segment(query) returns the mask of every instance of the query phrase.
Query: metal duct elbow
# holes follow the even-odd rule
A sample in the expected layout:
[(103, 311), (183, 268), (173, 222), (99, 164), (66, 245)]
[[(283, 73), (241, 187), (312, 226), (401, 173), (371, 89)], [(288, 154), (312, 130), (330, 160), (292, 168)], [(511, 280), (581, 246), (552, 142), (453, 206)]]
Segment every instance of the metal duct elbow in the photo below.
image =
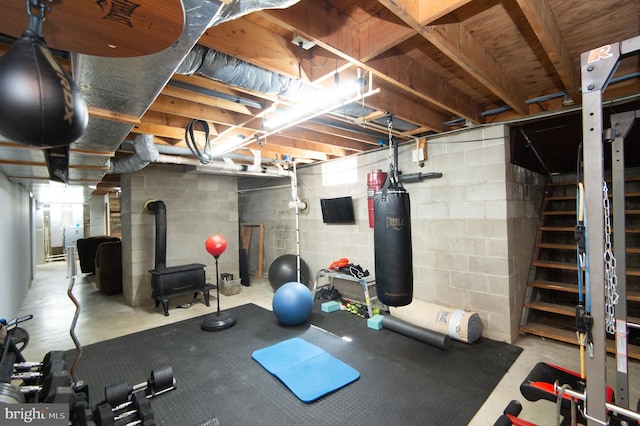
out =
[(142, 134), (135, 137), (133, 145), (135, 152), (133, 155), (125, 158), (116, 158), (111, 161), (109, 173), (131, 173), (142, 169), (152, 162), (157, 160), (159, 156), (159, 153), (154, 143), (154, 136), (150, 134)]

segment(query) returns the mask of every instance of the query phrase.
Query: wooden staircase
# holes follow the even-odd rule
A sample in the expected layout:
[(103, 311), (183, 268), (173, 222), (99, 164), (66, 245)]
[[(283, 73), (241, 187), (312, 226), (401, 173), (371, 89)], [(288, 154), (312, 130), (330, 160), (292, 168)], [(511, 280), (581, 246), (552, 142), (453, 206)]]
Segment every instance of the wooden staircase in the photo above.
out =
[[(522, 315), (520, 332), (532, 334), (577, 345), (575, 314), (578, 297), (576, 246), (574, 233), (576, 222), (576, 182), (560, 182), (556, 180), (548, 183), (545, 190), (538, 230), (534, 248)], [(626, 178), (625, 186), (626, 190), (625, 201), (627, 281), (627, 321), (640, 325), (640, 176)], [(640, 329), (629, 328), (629, 358), (640, 359)], [(607, 351), (615, 354), (615, 342), (612, 335), (607, 337)]]

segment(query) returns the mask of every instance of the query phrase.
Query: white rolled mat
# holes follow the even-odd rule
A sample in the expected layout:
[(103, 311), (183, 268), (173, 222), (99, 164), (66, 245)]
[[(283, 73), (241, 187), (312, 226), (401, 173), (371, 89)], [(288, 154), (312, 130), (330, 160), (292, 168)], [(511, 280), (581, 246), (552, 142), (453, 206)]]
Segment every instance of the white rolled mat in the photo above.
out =
[(409, 305), (398, 307), (389, 307), (392, 316), (417, 326), (430, 330), (449, 335), (451, 338), (468, 343), (472, 343), (481, 337), (482, 331), (482, 324), (479, 315), (476, 313), (459, 309), (448, 308), (414, 298)]

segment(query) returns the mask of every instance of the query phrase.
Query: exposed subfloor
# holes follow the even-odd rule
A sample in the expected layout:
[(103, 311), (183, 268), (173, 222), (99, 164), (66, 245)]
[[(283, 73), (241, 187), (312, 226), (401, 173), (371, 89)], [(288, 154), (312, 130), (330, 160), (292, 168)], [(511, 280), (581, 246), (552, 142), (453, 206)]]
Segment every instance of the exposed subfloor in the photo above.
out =
[[(94, 276), (81, 274), (74, 279), (73, 294), (79, 301), (81, 309), (74, 332), (82, 346), (186, 319), (215, 312), (217, 300), (213, 291), (210, 307), (205, 305), (200, 294), (194, 304), (188, 308), (178, 308), (178, 306), (193, 301), (191, 296), (170, 299), (169, 316), (164, 316), (162, 306), (156, 308), (154, 300), (137, 307), (130, 307), (122, 294), (105, 295), (94, 289)], [(66, 293), (71, 283), (65, 262), (51, 262), (37, 267), (36, 276), (19, 315), (33, 314), (35, 318), (21, 325), (30, 332), (30, 341), (24, 352), (26, 360), (39, 361), (47, 351), (74, 349), (74, 344), (70, 336), (70, 329), (76, 308)], [(479, 426), (492, 425), (512, 399), (518, 399), (524, 406), (520, 418), (541, 425), (557, 424), (555, 403), (549, 401), (527, 402), (520, 393), (519, 386), (535, 364), (541, 361), (549, 362), (574, 371), (580, 371), (578, 346), (547, 340), (534, 336), (524, 335), (515, 344), (525, 349), (469, 424)], [(239, 294), (219, 297), (222, 310), (247, 303), (252, 303), (271, 310), (273, 290), (266, 279), (253, 277), (250, 286), (243, 286)], [(640, 362), (629, 361), (629, 399), (633, 409), (640, 396)], [(609, 384), (615, 388), (615, 358), (608, 356), (606, 365)], [(460, 401), (464, 404), (464, 393), (460, 394)]]

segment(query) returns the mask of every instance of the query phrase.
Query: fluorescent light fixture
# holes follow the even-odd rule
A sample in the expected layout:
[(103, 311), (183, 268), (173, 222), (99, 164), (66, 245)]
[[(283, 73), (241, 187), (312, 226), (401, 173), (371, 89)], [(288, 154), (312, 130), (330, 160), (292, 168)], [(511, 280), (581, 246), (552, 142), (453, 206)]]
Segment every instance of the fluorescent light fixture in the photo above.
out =
[(339, 87), (329, 91), (319, 91), (317, 95), (304, 100), (304, 105), (287, 110), (263, 122), (263, 127), (268, 130), (273, 129), (306, 116), (313, 111), (324, 110), (328, 107), (336, 108), (346, 103), (350, 103), (349, 98), (361, 92), (364, 86), (365, 82), (361, 77), (346, 84), (339, 85)]
[(58, 203), (77, 203), (82, 204), (85, 199), (85, 188), (82, 186), (71, 186), (55, 181), (50, 181), (47, 187), (39, 191), (38, 201), (41, 203), (57, 204)]
[[(259, 146), (267, 137), (278, 133), (286, 129), (321, 115), (326, 114), (339, 107), (353, 103), (380, 92), (379, 88), (363, 92), (366, 82), (364, 78), (360, 77), (331, 91), (325, 91), (315, 99), (307, 99), (304, 106), (291, 109), (262, 123), (266, 131), (258, 137), (255, 133), (248, 137), (241, 135), (217, 145), (211, 151), (211, 157), (219, 157), (227, 153), (246, 146), (250, 144), (255, 140)], [(372, 77), (369, 73), (368, 86), (372, 87)]]
[(243, 135), (239, 135), (227, 140), (222, 143), (217, 145), (212, 148), (210, 155), (212, 159), (218, 156), (241, 147), (246, 141), (246, 137)]

